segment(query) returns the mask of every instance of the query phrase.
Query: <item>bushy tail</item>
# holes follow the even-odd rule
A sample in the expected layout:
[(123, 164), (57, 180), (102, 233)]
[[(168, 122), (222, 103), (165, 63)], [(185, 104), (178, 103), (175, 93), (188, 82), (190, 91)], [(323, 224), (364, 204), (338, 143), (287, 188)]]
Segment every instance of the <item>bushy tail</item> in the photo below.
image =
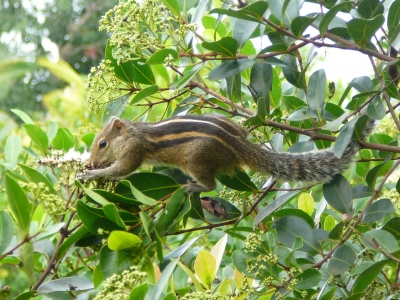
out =
[[(288, 181), (308, 182), (312, 183), (323, 182), (328, 182), (332, 180), (335, 175), (344, 171), (352, 161), (353, 157), (360, 149), (360, 143), (354, 139), (349, 144), (340, 159), (335, 156), (332, 147), (331, 149), (311, 151), (302, 153), (280, 153), (260, 148), (257, 149), (258, 154), (254, 154), (255, 157), (265, 157), (263, 161), (258, 160), (253, 167), (259, 172), (272, 175), (274, 179), (282, 179)], [(367, 138), (374, 128), (374, 120), (368, 119), (367, 123), (361, 137), (363, 141)]]

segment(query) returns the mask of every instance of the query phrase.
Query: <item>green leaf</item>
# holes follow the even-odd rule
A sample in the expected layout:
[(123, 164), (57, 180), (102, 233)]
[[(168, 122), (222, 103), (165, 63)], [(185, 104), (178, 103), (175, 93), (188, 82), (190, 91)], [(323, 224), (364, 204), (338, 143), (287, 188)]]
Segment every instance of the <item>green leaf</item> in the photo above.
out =
[(313, 219), (305, 212), (303, 210), (291, 208), (285, 208), (277, 210), (273, 213), (273, 217), (276, 218), (281, 218), (285, 216), (296, 216), (301, 218), (307, 222), (311, 227), (314, 227), (315, 225)]
[(367, 19), (375, 16), (379, 14), (383, 14), (384, 12), (384, 7), (382, 3), (381, 4), (379, 0), (362, 0), (358, 5), (357, 11), (362, 17), (367, 18)]
[(69, 250), (70, 250), (73, 245), (78, 241), (84, 237), (89, 235), (89, 230), (84, 226), (80, 226), (77, 230), (72, 233), (63, 243), (60, 247), (57, 253), (57, 259), (59, 259)]
[(306, 29), (316, 20), (319, 15), (320, 14), (314, 14), (311, 16), (298, 16), (295, 18), (294, 19), (291, 24), (291, 29), (294, 35), (299, 38)]
[(366, 176), (366, 180), (369, 187), (374, 190), (375, 188), (376, 181), (379, 176), (382, 176), (381, 171), (382, 170), (384, 170), (384, 166), (388, 164), (385, 162), (381, 164), (380, 164), (369, 170)]
[[(266, 113), (269, 114), (269, 94), (272, 88), (272, 81), (273, 77), (272, 72), (272, 68), (270, 65), (263, 63), (256, 63), (252, 68), (250, 75), (250, 84), (252, 92), (253, 98), (257, 100), (263, 97), (266, 102), (265, 104), (266, 108)], [(261, 117), (265, 118), (265, 114)]]
[(284, 0), (267, 0), (270, 9), (272, 13), (277, 19), (281, 21), (281, 25), (285, 25), (288, 28), (290, 28), (290, 25), (293, 21), (298, 15), (299, 9), (297, 1), (290, 3), (290, 1)]
[(37, 291), (27, 291), (29, 292), (25, 292), (17, 296), (14, 300), (27, 300), (33, 298), (37, 293)]
[(333, 276), (340, 275), (344, 273), (349, 270), (349, 269), (354, 263), (356, 259), (356, 256), (352, 248), (346, 245), (342, 245), (336, 249), (328, 263), (328, 272)]
[(111, 118), (112, 117), (114, 116), (119, 117), (125, 109), (129, 102), (131, 96), (131, 92), (121, 96), (108, 103), (103, 113), (103, 117), (102, 119), (104, 124), (107, 124)]
[(130, 255), (122, 251), (113, 251), (105, 244), (101, 249), (98, 258), (98, 262), (95, 268), (93, 276), (93, 280), (95, 287), (99, 287), (103, 282), (106, 279), (113, 275), (129, 268), (130, 266)]
[(215, 277), (217, 269), (216, 268), (216, 260), (214, 256), (209, 252), (204, 250), (200, 250), (197, 256), (194, 264), (194, 268), (196, 276), (197, 276), (202, 283), (204, 285), (209, 288), (210, 288), (213, 281)]
[(368, 268), (358, 276), (357, 276), (353, 286), (353, 294), (359, 293), (365, 291), (378, 275), (385, 265), (387, 264), (388, 260), (384, 260), (378, 262), (374, 264)]
[(290, 111), (295, 110), (302, 107), (307, 107), (307, 105), (304, 101), (297, 97), (293, 96), (286, 96), (286, 95), (282, 97), (282, 101), (285, 106), (285, 108), (289, 110)]
[(155, 83), (155, 78), (150, 66), (151, 65), (146, 64), (144, 59), (139, 59), (141, 60), (134, 60), (133, 59), (132, 64), (134, 71), (133, 82), (136, 83), (140, 83), (148, 85), (154, 85)]
[(381, 229), (391, 233), (397, 240), (400, 240), (400, 217), (396, 217), (391, 219), (381, 228)]
[(363, 76), (355, 78), (350, 82), (350, 84), (349, 85), (354, 88), (361, 93), (364, 93), (369, 92), (373, 90), (373, 83), (371, 79), (367, 76)]
[(111, 61), (111, 62), (110, 66), (114, 68), (114, 72), (117, 77), (118, 78), (122, 81), (129, 85), (133, 85), (134, 70), (133, 66), (131, 62), (132, 61), (124, 62), (120, 63), (122, 64), (118, 64), (116, 59), (113, 56), (113, 49), (110, 45), (110, 43), (108, 40), (105, 51), (105, 59)]
[(311, 75), (308, 83), (307, 96), (307, 101), (310, 107), (318, 116), (319, 120), (322, 120), (322, 118), (324, 107), (324, 103), (326, 87), (326, 75), (324, 69), (320, 69)]
[(172, 84), (171, 89), (174, 89), (179, 90), (185, 87), (200, 70), (206, 63), (202, 64), (203, 63), (199, 64), (198, 64), (193, 67), (189, 67), (185, 69), (183, 73), (185, 75), (184, 76), (180, 78)]
[(400, 2), (398, 1), (394, 1), (391, 5), (389, 9), (387, 20), (388, 34), (389, 41), (389, 45), (396, 46), (394, 47), (398, 46), (392, 44), (396, 42), (394, 41), (398, 41), (398, 37), (400, 32)]
[(147, 97), (152, 95), (158, 92), (159, 87), (157, 85), (153, 85), (145, 88), (138, 92), (132, 99), (129, 104), (132, 105)]
[(77, 202), (76, 209), (79, 217), (86, 228), (94, 234), (99, 235), (99, 230), (107, 231), (103, 234), (109, 233), (115, 230), (123, 229), (107, 218), (103, 210), (98, 208), (91, 207), (87, 205), (81, 200)]
[(303, 246), (300, 250), (302, 251), (315, 253), (315, 252), (319, 253), (319, 246), (314, 234), (312, 227), (305, 221), (301, 218), (294, 216), (287, 216), (278, 220), (273, 223), (272, 228), (276, 229), (278, 237), (278, 241), (288, 247), (292, 247), (297, 236), (303, 238)]
[(312, 216), (314, 209), (314, 200), (312, 196), (310, 194), (306, 193), (303, 193), (299, 196), (298, 201), (298, 208), (304, 211), (309, 215)]
[(27, 133), (32, 140), (35, 145), (39, 148), (43, 155), (45, 156), (48, 145), (48, 138), (46, 133), (39, 127), (35, 125), (31, 124), (25, 124), (23, 125)]
[(31, 72), (36, 70), (40, 68), (39, 67), (37, 63), (34, 63), (21, 60), (13, 59), (6, 60), (8, 59), (4, 60), (0, 63), (0, 82), (6, 82), (10, 80), (13, 80), (23, 76), (28, 72)]
[[(117, 207), (130, 211), (135, 210), (139, 211), (140, 209), (139, 207), (142, 203), (131, 198), (126, 197), (118, 194), (119, 193), (114, 192), (112, 193), (104, 190), (96, 189), (92, 189), (93, 192), (99, 195), (106, 200), (117, 205)], [(104, 205), (107, 205), (106, 201)], [(98, 203), (96, 200), (94, 201)], [(100, 201), (102, 200), (97, 200)]]
[(338, 12), (343, 10), (346, 9), (351, 9), (353, 6), (352, 1), (345, 1), (336, 5), (328, 10), (321, 21), (319, 27), (320, 32), (322, 37), (323, 37), (331, 22), (335, 17)]
[(137, 286), (133, 289), (132, 290), (129, 297), (129, 300), (144, 300), (148, 291), (149, 286), (148, 283), (144, 283), (144, 284)]
[(156, 173), (147, 173), (143, 172), (141, 173), (135, 173), (126, 178), (132, 185), (142, 193), (148, 197), (158, 200), (165, 197), (170, 194), (176, 191), (180, 186), (175, 180), (168, 176)]
[(6, 167), (12, 170), (16, 167), (16, 164), (18, 160), (18, 157), (22, 149), (22, 145), (21, 138), (15, 135), (8, 136), (4, 149), (6, 166)]
[(28, 181), (33, 182), (37, 184), (42, 183), (44, 183), (48, 189), (48, 193), (47, 191), (46, 193), (58, 194), (54, 187), (53, 183), (50, 182), (49, 179), (38, 171), (22, 164), (17, 165), (21, 168), (28, 180)]
[(288, 66), (286, 67), (282, 67), (282, 71), (284, 75), (288, 82), (297, 87), (301, 89), (304, 89), (305, 85), (305, 83), (300, 75), (301, 75), (298, 69), (296, 58), (296, 57), (286, 54), (288, 55), (284, 55), (283, 60)]
[(232, 33), (233, 37), (233, 38), (237, 40), (239, 44), (239, 49), (241, 49), (243, 53), (246, 45), (250, 45), (247, 43), (255, 29), (259, 26), (259, 23), (241, 19), (237, 19), (234, 24)]
[(322, 276), (320, 272), (318, 270), (314, 269), (307, 269), (299, 274), (296, 278), (298, 282), (295, 286), (296, 289), (300, 289), (300, 290), (313, 288), (318, 285), (321, 280)]
[(103, 210), (105, 214), (108, 218), (109, 219), (115, 223), (120, 227), (126, 230), (127, 230), (127, 227), (125, 225), (118, 212), (118, 210), (115, 204), (114, 203), (110, 203), (103, 206)]
[(278, 209), (284, 204), (290, 200), (294, 196), (299, 193), (295, 191), (291, 191), (284, 194), (278, 197), (270, 203), (258, 213), (255, 219), (254, 218), (253, 229), (255, 229), (258, 225), (258, 224), (272, 213)]
[(174, 259), (180, 259), (181, 257), (201, 236), (198, 236), (182, 244), (165, 256), (164, 255), (164, 260), (162, 264), (160, 266), (161, 269), (163, 269)]
[(17, 225), (25, 234), (28, 233), (30, 222), (31, 210), (31, 206), (25, 193), (18, 183), (13, 179), (6, 173), (4, 181), (5, 186), (6, 190), (7, 199), (12, 213), (17, 222)]
[(1, 240), (0, 247), (0, 254), (4, 254), (3, 253), (7, 248), (11, 241), (14, 234), (14, 227), (12, 219), (8, 214), (6, 211), (0, 211), (0, 242)]
[(393, 204), (391, 200), (387, 198), (385, 198), (374, 202), (368, 207), (366, 208), (365, 213), (362, 220), (363, 222), (370, 223), (378, 221), (394, 212), (394, 208)]
[(134, 247), (138, 247), (142, 242), (140, 238), (133, 234), (128, 232), (122, 231), (116, 231), (116, 230), (111, 232), (108, 239), (108, 245), (111, 250), (122, 250)]
[(371, 19), (365, 19), (355, 18), (347, 22), (347, 28), (349, 33), (353, 40), (363, 48), (365, 48), (370, 41), (373, 36), (380, 27), (384, 24), (385, 18), (383, 15), (378, 15)]
[(180, 18), (180, 8), (179, 3), (175, 0), (161, 0), (161, 1), (171, 12), (174, 16)]
[(162, 214), (156, 222), (155, 228), (157, 232), (160, 237), (164, 236), (168, 229), (172, 224), (179, 213), (183, 208), (185, 204), (188, 200), (186, 195), (184, 189), (179, 189), (172, 195), (167, 204)]
[(165, 268), (160, 277), (154, 289), (152, 294), (149, 294), (147, 299), (157, 300), (161, 300), (162, 295), (164, 291), (167, 286), (169, 281), (176, 266), (176, 264), (180, 261), (177, 259), (172, 261), (171, 262), (166, 268)]
[(247, 5), (243, 8), (238, 10), (231, 10), (218, 8), (214, 9), (209, 12), (210, 14), (215, 13), (221, 15), (225, 15), (240, 19), (251, 21), (258, 22), (262, 21), (262, 18), (264, 14), (268, 8), (268, 3), (264, 1), (258, 1), (251, 4)]
[(85, 192), (86, 196), (90, 197), (92, 200), (103, 206), (104, 206), (110, 203), (109, 201), (108, 201), (103, 197), (92, 190), (88, 188), (86, 188), (83, 184), (76, 180), (75, 183), (75, 184)]
[(375, 96), (375, 98), (368, 104), (367, 113), (369, 117), (375, 120), (381, 120), (385, 116), (386, 112), (385, 106), (383, 101), (380, 96)]
[(342, 221), (337, 224), (336, 224), (334, 228), (330, 231), (329, 236), (330, 239), (336, 240), (340, 239), (343, 233), (343, 229), (345, 225), (343, 221)]
[(324, 222), (323, 229), (331, 233), (331, 232), (335, 227), (337, 223), (334, 217), (330, 215), (329, 215), (325, 218)]
[(332, 181), (323, 185), (323, 194), (327, 202), (334, 208), (338, 211), (344, 214), (352, 214), (353, 203), (351, 187), (347, 179), (340, 174), (337, 174)]
[(76, 276), (72, 277), (68, 277), (59, 279), (52, 280), (42, 284), (38, 289), (39, 294), (46, 294), (57, 291), (64, 292), (69, 291), (71, 286), (74, 287), (74, 291), (80, 291), (89, 290), (94, 288), (93, 282), (90, 280), (82, 276)]
[(63, 150), (66, 152), (70, 149), (74, 147), (75, 143), (75, 141), (74, 137), (69, 130), (70, 129), (64, 128), (58, 128), (57, 133), (52, 142), (55, 149), (59, 150)]
[(202, 45), (204, 48), (214, 52), (216, 52), (224, 56), (231, 57), (236, 57), (236, 55), (238, 47), (238, 42), (237, 40), (232, 38), (233, 37), (224, 37), (220, 40), (215, 42), (203, 42)]
[(258, 190), (254, 183), (251, 180), (251, 179), (246, 172), (242, 171), (243, 170), (236, 169), (234, 174), (232, 175), (220, 175), (217, 177), (220, 182), (224, 185), (230, 188), (240, 191), (256, 191)]
[(256, 62), (252, 60), (246, 58), (246, 59), (235, 60), (222, 63), (209, 72), (209, 79), (212, 80), (218, 80), (226, 78), (234, 75), (243, 71), (256, 64)]
[(387, 231), (379, 229), (375, 229), (377, 230), (372, 230), (364, 233), (361, 235), (361, 239), (363, 243), (367, 248), (377, 250), (381, 250), (385, 252), (390, 253), (394, 252), (398, 250), (397, 242), (393, 235)]
[(353, 137), (354, 129), (356, 125), (357, 121), (357, 118), (355, 118), (352, 120), (344, 126), (342, 128), (336, 141), (333, 149), (334, 153), (335, 156), (340, 159), (347, 148)]
[(157, 64), (163, 64), (165, 63), (165, 59), (170, 57), (170, 56), (174, 59), (172, 60), (177, 60), (179, 59), (179, 55), (177, 51), (173, 49), (167, 48), (156, 51), (154, 54), (153, 53), (147, 61), (146, 63), (150, 65)]
[(34, 123), (30, 116), (28, 114), (21, 110), (17, 109), (10, 109), (10, 111), (11, 111), (19, 117), (20, 117), (22, 121), (26, 124), (32, 124)]
[(24, 269), (27, 276), (28, 280), (31, 285), (33, 284), (34, 276), (34, 254), (33, 243), (30, 241), (23, 243), (22, 245), (19, 249), (19, 256), (21, 260)]
[(232, 257), (232, 261), (234, 266), (237, 270), (245, 275), (250, 277), (254, 277), (254, 272), (250, 272), (248, 269), (248, 263), (255, 261), (257, 257), (257, 253), (253, 252), (246, 252), (242, 249), (233, 252)]

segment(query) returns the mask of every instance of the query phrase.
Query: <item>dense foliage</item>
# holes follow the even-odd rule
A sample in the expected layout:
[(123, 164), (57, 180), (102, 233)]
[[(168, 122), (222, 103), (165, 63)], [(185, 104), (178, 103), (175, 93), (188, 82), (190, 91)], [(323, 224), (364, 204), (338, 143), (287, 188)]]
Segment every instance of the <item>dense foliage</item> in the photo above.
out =
[[(397, 51), (400, 47), (400, 1), (324, 1), (323, 5), (312, 6), (315, 11), (306, 15), (301, 11), (302, 0), (282, 0), (223, 2), (216, 0), (146, 0), (122, 2), (100, 19), (100, 29), (110, 33), (104, 60), (91, 70), (86, 85), (90, 109), (102, 114), (105, 123), (114, 115), (140, 121), (153, 121), (177, 115), (215, 113), (226, 115), (245, 126), (253, 143), (263, 143), (273, 151), (301, 152), (332, 147), (339, 158), (349, 142), (358, 137), (367, 117), (380, 121), (348, 171), (326, 184), (299, 185), (295, 182), (278, 182), (247, 170), (239, 171), (233, 176), (221, 176), (216, 191), (187, 196), (181, 186), (188, 178), (173, 168), (144, 167), (122, 181), (102, 179), (82, 184), (74, 179), (82, 169), (96, 132), (89, 126), (73, 129), (60, 126), (55, 122), (37, 124), (22, 110), (12, 111), (22, 119), (24, 133), (12, 134), (7, 138), (1, 163), (0, 218), (0, 261), (2, 270), (11, 275), (4, 277), (0, 298), (18, 294), (17, 300), (35, 297), (61, 299), (315, 299), (400, 299), (400, 194), (399, 166), (400, 162), (399, 79)], [(343, 90), (339, 83), (329, 82), (324, 69), (315, 68), (316, 48), (354, 51), (368, 57), (375, 73), (353, 79)], [(202, 208), (201, 203), (208, 198), (218, 202), (227, 213), (224, 218)], [(17, 278), (12, 271), (19, 267), (25, 272)]]

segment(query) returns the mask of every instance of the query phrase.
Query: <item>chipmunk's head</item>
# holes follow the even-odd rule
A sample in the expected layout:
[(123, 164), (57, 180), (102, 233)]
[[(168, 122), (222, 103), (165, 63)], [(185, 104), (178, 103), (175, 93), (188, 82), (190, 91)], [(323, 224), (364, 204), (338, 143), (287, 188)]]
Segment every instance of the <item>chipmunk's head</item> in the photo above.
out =
[(89, 160), (86, 162), (85, 166), (90, 169), (102, 169), (108, 167), (116, 161), (118, 157), (117, 152), (118, 154), (120, 146), (125, 138), (126, 130), (127, 125), (125, 124), (123, 120), (113, 116), (110, 120), (108, 124), (101, 130), (94, 143)]

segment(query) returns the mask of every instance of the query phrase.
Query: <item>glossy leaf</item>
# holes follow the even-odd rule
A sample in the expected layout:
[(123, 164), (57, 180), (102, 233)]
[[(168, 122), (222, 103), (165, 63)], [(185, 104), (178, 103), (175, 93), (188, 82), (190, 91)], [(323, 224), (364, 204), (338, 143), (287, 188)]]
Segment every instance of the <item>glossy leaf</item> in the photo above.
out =
[(326, 75), (324, 69), (320, 69), (311, 75), (308, 84), (307, 95), (307, 99), (309, 106), (318, 117), (321, 121), (322, 117), (324, 108), (324, 103), (326, 87)]
[(216, 268), (216, 260), (214, 256), (209, 252), (208, 251), (200, 250), (196, 258), (194, 265), (195, 274), (199, 279), (205, 287), (210, 287), (215, 277), (217, 269)]
[(120, 227), (126, 230), (127, 230), (127, 227), (125, 225), (118, 212), (118, 210), (115, 204), (114, 203), (110, 203), (103, 206), (103, 210), (108, 219), (114, 222), (115, 223)]
[(376, 96), (369, 104), (367, 109), (367, 113), (369, 117), (375, 120), (382, 120), (386, 113), (384, 102), (379, 96)]
[(298, 15), (299, 11), (298, 2), (296, 1), (291, 2), (286, 0), (267, 0), (270, 9), (272, 13), (277, 19), (281, 21), (281, 24), (286, 26), (286, 27), (290, 28), (290, 25), (293, 21)]
[(386, 231), (390, 233), (399, 241), (400, 239), (400, 217), (395, 217), (391, 219), (381, 228), (381, 229)]
[(18, 157), (22, 149), (22, 145), (21, 138), (15, 135), (11, 135), (7, 138), (6, 143), (4, 148), (5, 158), (5, 166), (6, 166), (11, 170), (13, 170), (16, 166), (17, 160), (18, 162)]
[(379, 0), (364, 0), (359, 3), (357, 10), (359, 14), (363, 17), (368, 19), (369, 18), (373, 17), (379, 14), (383, 14), (384, 12), (384, 7), (382, 3), (381, 4)]
[(189, 67), (185, 69), (183, 73), (185, 75), (181, 77), (178, 80), (173, 83), (171, 87), (172, 89), (176, 89), (178, 90), (186, 86), (192, 79), (200, 70), (205, 64), (198, 64), (193, 67)]
[(304, 271), (299, 275), (295, 278), (299, 281), (298, 282), (295, 286), (296, 290), (297, 289), (303, 290), (312, 288), (318, 285), (318, 284), (321, 280), (322, 276), (320, 272), (318, 270), (314, 269), (308, 269)]
[(325, 218), (324, 222), (323, 229), (331, 233), (331, 232), (335, 227), (337, 223), (333, 216), (329, 215)]
[[(281, 218), (285, 216), (296, 216), (301, 218), (307, 222), (311, 227), (314, 227), (315, 225), (311, 217), (305, 212), (303, 210), (291, 208), (282, 208), (284, 209), (280, 209), (274, 212), (273, 215), (276, 218)], [(300, 195), (299, 199), (301, 197)]]
[(282, 71), (287, 81), (296, 87), (302, 89), (305, 87), (305, 83), (301, 76), (300, 72), (298, 70), (297, 62), (296, 57), (289, 55), (284, 55), (283, 60), (287, 65), (287, 67), (282, 67)]
[(176, 264), (180, 261), (177, 259), (172, 261), (171, 261), (162, 273), (152, 293), (148, 295), (148, 299), (160, 300), (162, 299), (161, 297), (165, 289), (168, 285), (168, 283), (174, 270), (176, 266)]
[(161, 0), (162, 3), (171, 11), (174, 16), (179, 18), (180, 16), (180, 8), (179, 4), (177, 0)]
[(187, 199), (187, 198), (183, 189), (179, 189), (174, 193), (168, 201), (163, 213), (156, 222), (155, 228), (157, 232), (160, 237), (164, 236), (167, 231), (169, 226), (171, 226), (175, 219), (183, 208)]
[(142, 242), (140, 238), (133, 234), (128, 232), (114, 230), (116, 231), (112, 231), (108, 238), (108, 247), (112, 250), (122, 250), (134, 247), (138, 247)]
[(353, 294), (359, 293), (365, 291), (378, 275), (383, 268), (387, 263), (387, 260), (385, 260), (377, 262), (369, 267), (358, 276), (355, 281), (353, 287)]
[(388, 35), (389, 39), (389, 45), (390, 45), (398, 49), (398, 47), (400, 43), (399, 39), (400, 29), (400, 2), (398, 1), (394, 1), (390, 6), (387, 18)]
[(299, 196), (298, 201), (298, 208), (304, 211), (309, 215), (311, 216), (313, 214), (314, 208), (314, 200), (312, 196), (310, 194), (306, 193), (303, 193)]
[(322, 37), (323, 36), (324, 36), (326, 31), (329, 27), (330, 24), (335, 17), (338, 12), (344, 9), (351, 8), (352, 8), (352, 2), (350, 1), (345, 1), (340, 3), (329, 9), (329, 10), (324, 16), (320, 23), (319, 28)]
[(22, 245), (19, 249), (19, 257), (21, 260), (21, 262), (27, 277), (30, 284), (33, 284), (34, 278), (34, 254), (33, 243), (30, 241), (23, 244)]
[(132, 290), (129, 297), (129, 300), (144, 300), (149, 288), (148, 282), (138, 286), (133, 289)]
[(11, 241), (14, 234), (14, 227), (12, 219), (6, 211), (0, 211), (0, 242), (1, 240), (0, 247), (0, 256), (6, 250)]
[(161, 266), (161, 269), (163, 269), (174, 259), (179, 259), (196, 241), (201, 237), (199, 236), (198, 236), (184, 243), (175, 249), (165, 256), (164, 257), (164, 261)]
[(336, 141), (333, 150), (336, 157), (340, 159), (347, 148), (353, 137), (354, 129), (356, 125), (357, 121), (357, 119), (353, 119), (342, 128)]
[(298, 16), (295, 18), (294, 19), (291, 24), (291, 29), (293, 33), (296, 37), (300, 37), (307, 28), (317, 19), (318, 15), (319, 14), (315, 14), (312, 16)]
[(88, 229), (84, 226), (80, 226), (77, 230), (72, 233), (63, 243), (58, 250), (57, 255), (57, 259), (60, 259), (75, 243), (84, 237), (89, 235), (90, 233)]
[[(250, 86), (252, 91), (253, 97), (256, 101), (261, 98), (264, 98), (266, 102), (266, 113), (269, 114), (269, 94), (272, 88), (272, 81), (273, 77), (272, 72), (272, 68), (270, 65), (262, 63), (256, 63), (252, 68), (250, 75)], [(264, 116), (265, 118), (265, 113)]]
[(234, 24), (232, 34), (234, 39), (238, 41), (238, 46), (241, 51), (243, 51), (245, 47), (245, 45), (248, 45), (248, 41), (251, 37), (252, 34), (259, 25), (258, 23), (246, 20), (241, 19), (237, 19)]
[(391, 200), (387, 198), (385, 198), (374, 202), (368, 207), (366, 209), (362, 221), (365, 222), (369, 223), (378, 221), (394, 212), (394, 208), (393, 204)]
[(342, 245), (336, 249), (331, 258), (329, 261), (328, 268), (328, 272), (333, 276), (342, 274), (349, 270), (349, 269), (354, 263), (356, 259), (356, 256), (352, 248), (346, 245)]
[(369, 170), (366, 176), (366, 181), (368, 185), (371, 189), (375, 189), (375, 187), (376, 181), (379, 176), (382, 176), (381, 172), (384, 168), (383, 167), (388, 163), (382, 163)]
[(278, 197), (270, 203), (269, 204), (269, 205), (264, 208), (259, 212), (254, 220), (253, 227), (253, 229), (257, 227), (259, 223), (267, 217), (272, 213), (278, 209), (284, 204), (290, 200), (294, 196), (299, 192), (291, 191), (293, 192), (288, 192)]
[(94, 285), (93, 285), (92, 281), (84, 277), (77, 276), (75, 277), (69, 277), (58, 279), (52, 280), (42, 284), (38, 289), (39, 294), (45, 294), (58, 291), (63, 292), (70, 291), (72, 286), (74, 291), (83, 291), (93, 289)]
[(177, 182), (170, 177), (161, 174), (155, 173), (148, 173), (142, 172), (144, 173), (135, 173), (126, 178), (130, 183), (142, 193), (148, 197), (158, 200), (172, 193), (177, 190), (181, 186)]
[(349, 33), (353, 40), (361, 46), (361, 47), (365, 48), (370, 41), (373, 36), (376, 32), (384, 23), (385, 19), (383, 15), (378, 15), (371, 19), (365, 19), (355, 18), (351, 20), (347, 23), (347, 28)]
[(220, 40), (215, 42), (203, 42), (202, 45), (204, 48), (214, 52), (216, 52), (224, 56), (231, 57), (236, 57), (236, 55), (238, 47), (238, 41), (231, 37), (224, 37)]
[(339, 174), (334, 177), (332, 181), (323, 185), (323, 193), (325, 198), (328, 203), (338, 211), (344, 214), (352, 214), (353, 204), (352, 194), (351, 191), (351, 187), (349, 183), (346, 178)]
[(264, 14), (268, 8), (268, 3), (264, 1), (258, 1), (247, 5), (243, 8), (238, 10), (230, 10), (218, 8), (211, 10), (210, 13), (215, 13), (217, 14), (230, 16), (235, 18), (240, 19), (257, 22), (262, 20), (262, 18)]
[(397, 242), (393, 235), (387, 231), (378, 229), (374, 230), (373, 230), (366, 232), (361, 235), (361, 239), (366, 247), (372, 249), (380, 249), (385, 252), (390, 253), (394, 252), (398, 250)]
[(18, 164), (19, 168), (21, 168), (21, 169), (26, 177), (29, 181), (37, 184), (41, 183), (45, 184), (45, 185), (48, 190), (49, 191), (44, 193), (48, 193), (57, 194), (57, 192), (54, 187), (54, 185), (50, 182), (48, 178), (38, 171), (22, 164)]
[(278, 241), (288, 247), (292, 247), (294, 242), (297, 237), (301, 237), (303, 240), (303, 247), (299, 250), (309, 252), (319, 252), (319, 247), (312, 228), (307, 222), (300, 218), (295, 216), (287, 216), (278, 220), (273, 223), (272, 227), (276, 229), (278, 237)]
[(138, 92), (132, 99), (129, 104), (132, 105), (147, 97), (152, 95), (158, 92), (158, 88), (159, 89), (157, 85), (153, 85), (145, 88)]
[(252, 60), (248, 59), (239, 59), (241, 60), (236, 60), (225, 62), (217, 66), (217, 67), (210, 71), (209, 75), (209, 79), (212, 80), (218, 80), (232, 76), (245, 70), (254, 65), (256, 62)]
[(165, 48), (166, 49), (161, 49), (156, 52), (150, 56), (146, 63), (150, 65), (157, 64), (163, 64), (165, 63), (165, 59), (168, 58), (172, 57), (173, 60), (175, 60), (179, 59), (179, 55), (177, 51), (173, 49)]
[(32, 124), (34, 123), (30, 116), (28, 114), (21, 110), (17, 109), (10, 109), (10, 111), (11, 111), (15, 114), (26, 124)]
[(225, 185), (230, 188), (240, 191), (256, 191), (258, 190), (254, 183), (251, 180), (251, 179), (246, 172), (239, 170), (235, 170), (235, 173), (232, 175), (222, 175), (218, 176), (218, 180), (224, 185)]
[(131, 95), (132, 94), (128, 93), (126, 94), (121, 96), (108, 103), (103, 113), (103, 123), (106, 124), (110, 121), (111, 117), (116, 116), (114, 117), (119, 117), (129, 103)]
[(6, 192), (8, 203), (13, 215), (17, 222), (17, 226), (23, 231), (21, 232), (28, 233), (29, 227), (31, 220), (31, 206), (25, 193), (18, 183), (13, 179), (6, 173), (4, 182), (5, 184)]
[(25, 124), (23, 125), (27, 133), (32, 140), (35, 145), (39, 148), (43, 155), (45, 156), (48, 145), (48, 138), (46, 133), (39, 127), (33, 124)]

